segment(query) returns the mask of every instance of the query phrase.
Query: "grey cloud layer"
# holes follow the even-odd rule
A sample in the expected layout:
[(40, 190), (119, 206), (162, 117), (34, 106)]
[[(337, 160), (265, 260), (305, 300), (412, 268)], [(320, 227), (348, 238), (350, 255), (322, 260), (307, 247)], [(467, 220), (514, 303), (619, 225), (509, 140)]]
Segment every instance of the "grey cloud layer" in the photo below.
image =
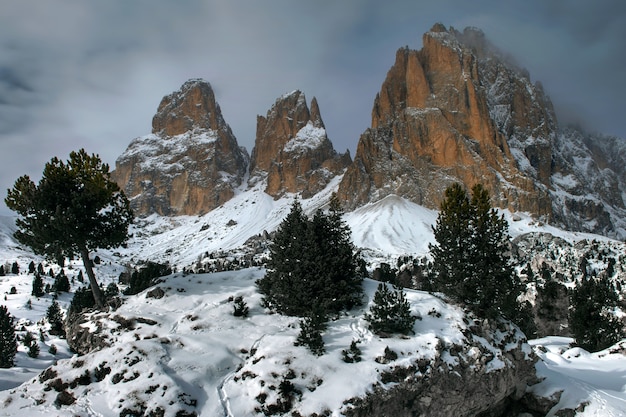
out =
[(437, 21), (460, 28), (470, 25), (482, 28), (493, 42), (516, 57), (553, 98), (562, 120), (580, 119), (594, 129), (626, 138), (626, 123), (623, 119), (626, 65), (626, 3), (619, 0), (484, 1), (446, 0), (435, 3), (422, 1), (322, 0), (315, 2), (229, 0), (171, 2), (163, 0), (111, 0), (104, 2), (67, 0), (31, 1), (0, 0), (0, 141), (3, 151), (0, 157), (0, 187), (6, 190), (20, 174), (38, 175), (51, 156), (67, 157), (70, 151), (83, 147), (102, 156), (111, 165), (133, 137), (151, 132), (151, 118), (161, 98), (179, 87), (187, 78), (202, 77), (212, 83), (225, 117), (242, 145), (252, 149), (257, 114), (264, 114), (278, 96), (294, 89), (302, 89), (309, 100), (316, 95), (331, 138), (339, 150), (354, 149), (360, 134), (369, 125), (372, 102), (399, 47), (421, 48), (421, 35)]

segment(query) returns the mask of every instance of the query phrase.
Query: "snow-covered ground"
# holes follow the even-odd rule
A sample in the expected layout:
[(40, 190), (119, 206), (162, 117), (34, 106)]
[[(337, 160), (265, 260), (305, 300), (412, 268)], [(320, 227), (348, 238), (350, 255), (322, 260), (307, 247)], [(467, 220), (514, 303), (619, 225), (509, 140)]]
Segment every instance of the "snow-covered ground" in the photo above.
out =
[[(70, 353), (64, 340), (47, 336), (40, 343), (41, 353), (38, 359), (29, 358), (23, 345), (19, 349), (16, 368), (0, 370), (0, 415), (119, 415), (124, 398), (130, 395), (166, 402), (179, 395), (188, 395), (195, 400), (202, 415), (240, 415), (254, 403), (259, 389), (235, 379), (238, 367), (245, 363), (257, 376), (292, 356), (302, 357), (293, 341), (298, 332), (297, 319), (264, 314), (253, 282), (264, 274), (262, 269), (247, 269), (242, 271), (195, 275), (175, 274), (167, 280), (168, 293), (162, 300), (147, 299), (145, 294), (127, 298), (119, 314), (155, 320), (156, 324), (138, 324), (135, 330), (117, 335), (124, 355), (129, 358), (139, 351), (136, 378), (126, 362), (109, 363), (114, 355), (106, 349), (88, 356), (92, 370), (106, 362), (111, 375), (120, 374), (121, 380), (128, 379), (122, 390), (108, 378), (85, 387), (91, 394), (78, 396), (74, 406), (61, 410), (36, 403), (51, 392), (43, 391), (46, 383), (34, 377), (56, 362), (67, 367), (81, 359)], [(103, 261), (95, 267), (98, 278), (105, 284), (116, 281), (125, 264), (148, 259), (181, 267), (192, 264), (205, 253), (239, 248), (252, 236), (275, 229), (290, 210), (294, 195), (275, 200), (263, 193), (260, 185), (252, 190), (238, 192), (234, 198), (207, 215), (166, 218), (155, 216), (139, 220), (132, 230), (133, 235), (126, 248), (98, 252)], [(626, 416), (626, 349), (591, 354), (569, 347), (570, 339), (547, 338), (530, 342), (541, 360), (537, 365), (538, 374), (546, 379), (532, 389), (548, 396), (563, 389), (559, 406), (575, 408), (582, 403), (589, 402), (580, 416)], [(389, 340), (382, 341), (369, 333), (361, 317), (363, 311), (356, 311), (333, 323), (325, 337), (329, 353), (322, 358), (296, 364), (302, 372), (294, 382), (306, 387), (316, 377), (325, 381), (303, 399), (302, 410), (310, 413), (325, 409), (338, 410), (346, 396), (363, 394), (369, 383), (365, 376), (353, 377), (354, 368), (341, 361), (340, 353), (354, 339), (361, 339), (364, 355), (373, 358), (381, 354)], [(425, 255), (433, 238), (432, 229), (438, 213), (394, 196), (389, 197), (346, 214), (355, 245), (391, 258), (403, 255)], [(18, 328), (38, 333), (42, 326), (38, 324), (52, 300), (51, 294), (38, 299), (30, 296), (32, 276), (25, 271), (29, 262), (44, 262), (46, 272), (51, 268), (58, 272), (59, 266), (45, 264), (43, 259), (22, 248), (12, 238), (13, 218), (0, 217), (0, 263), (19, 262), (20, 274), (0, 277), (0, 293), (4, 304), (19, 321)], [(414, 344), (422, 349), (437, 338), (454, 340), (462, 335), (427, 314), (433, 307), (450, 320), (458, 320), (460, 312), (428, 294), (409, 290), (412, 308), (426, 320), (416, 322), (416, 336), (408, 341), (397, 341), (396, 351), (409, 351), (401, 344)], [(540, 223), (523, 213), (506, 213), (512, 237), (533, 231), (548, 232), (571, 242), (587, 239), (605, 240), (599, 236), (566, 232)], [(323, 192), (301, 203), (308, 214), (326, 205), (332, 191), (337, 185), (335, 181)], [(228, 297), (242, 295), (251, 308), (249, 319), (234, 318)], [(80, 261), (73, 261), (64, 268), (69, 278), (75, 277), (82, 267)], [(370, 366), (359, 366), (359, 371), (371, 376), (380, 365), (372, 361)], [(58, 300), (64, 309), (68, 306), (72, 294), (62, 294)], [(339, 376), (365, 382), (348, 384)], [(366, 287), (370, 297), (375, 283), (368, 281)], [(47, 351), (54, 344), (58, 352), (53, 355)], [(146, 387), (163, 390), (145, 393)], [(345, 384), (354, 391), (346, 392)], [(36, 390), (41, 397), (31, 396)], [(10, 294), (12, 286), (17, 294)]]

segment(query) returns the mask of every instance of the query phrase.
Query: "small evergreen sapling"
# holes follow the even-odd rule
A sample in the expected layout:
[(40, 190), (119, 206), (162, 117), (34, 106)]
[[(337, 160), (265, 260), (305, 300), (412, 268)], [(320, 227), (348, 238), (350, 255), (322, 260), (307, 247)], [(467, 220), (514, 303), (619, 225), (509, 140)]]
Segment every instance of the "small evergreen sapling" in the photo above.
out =
[(249, 309), (242, 296), (238, 296), (234, 298), (234, 308), (233, 315), (236, 317), (248, 317)]
[(362, 356), (361, 358), (362, 353), (358, 345), (360, 342), (360, 340), (353, 340), (351, 343), (350, 348), (342, 350), (342, 358), (344, 362), (349, 363), (356, 363), (362, 361)]
[(300, 321), (300, 332), (295, 343), (296, 346), (306, 346), (314, 355), (319, 356), (323, 355), (325, 352), (325, 347), (322, 335), (322, 332), (327, 328), (326, 317), (318, 312), (316, 312)]
[(404, 292), (401, 288), (396, 288), (392, 292), (386, 284), (380, 283), (374, 296), (374, 302), (365, 318), (370, 324), (370, 329), (377, 334), (383, 336), (395, 333), (407, 334), (413, 332), (413, 327), (416, 317), (410, 314), (410, 303), (406, 300)]

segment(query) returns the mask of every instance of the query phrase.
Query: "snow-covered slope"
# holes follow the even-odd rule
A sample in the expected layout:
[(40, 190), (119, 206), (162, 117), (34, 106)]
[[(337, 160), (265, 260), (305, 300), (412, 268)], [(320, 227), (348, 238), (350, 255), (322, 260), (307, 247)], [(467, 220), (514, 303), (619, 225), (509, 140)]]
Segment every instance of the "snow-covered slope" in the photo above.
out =
[[(376, 284), (366, 280), (367, 304), (332, 323), (325, 337), (328, 353), (318, 360), (293, 342), (298, 332), (298, 320), (264, 312), (253, 282), (265, 273), (257, 268), (213, 274), (174, 274), (161, 285), (166, 295), (161, 299), (148, 298), (145, 293), (127, 298), (120, 309), (98, 319), (111, 329), (110, 347), (81, 357), (72, 356), (64, 340), (44, 335), (39, 359), (28, 358), (25, 347), (20, 346), (15, 369), (0, 370), (0, 415), (118, 415), (126, 408), (144, 403), (147, 408), (177, 404), (178, 410), (201, 415), (250, 415), (264, 397), (268, 405), (277, 400), (277, 393), (262, 387), (277, 386), (285, 374), (296, 374), (291, 381), (301, 393), (296, 406), (306, 414), (330, 410), (338, 416), (344, 400), (363, 394), (380, 381), (380, 376), (390, 365), (375, 362), (387, 346), (401, 355), (394, 365), (409, 363), (420, 355), (429, 359), (437, 354), (438, 339), (449, 345), (466, 343), (467, 326), (463, 312), (424, 292), (408, 291), (413, 311), (423, 318), (415, 324), (416, 336), (408, 339), (381, 339), (368, 332), (363, 316)], [(237, 253), (250, 237), (273, 231), (289, 211), (295, 196), (291, 195), (275, 200), (264, 193), (261, 186), (245, 191), (239, 190), (233, 199), (205, 216), (151, 217), (140, 219), (133, 227), (133, 237), (125, 248), (97, 252), (103, 261), (95, 267), (102, 283), (116, 282), (125, 265), (142, 260), (169, 262), (180, 271), (208, 253), (227, 251)], [(626, 411), (626, 391), (617, 383), (626, 377), (626, 360), (621, 352), (600, 354), (566, 351), (563, 339), (546, 339), (532, 343), (541, 360), (537, 367), (540, 376), (547, 379), (532, 389), (546, 397), (563, 390), (551, 416), (561, 407), (572, 407), (589, 400), (583, 416), (625, 415)], [(437, 213), (393, 195), (378, 202), (345, 214), (356, 246), (368, 249), (375, 259), (389, 259), (405, 254), (426, 255)], [(30, 296), (32, 276), (25, 271), (29, 261), (44, 261), (21, 247), (10, 237), (14, 228), (12, 218), (0, 218), (0, 263), (19, 261), (21, 274), (0, 277), (0, 292), (6, 295), (4, 303), (19, 320), (20, 335), (47, 327), (37, 323), (53, 300), (50, 294), (38, 299)], [(547, 232), (573, 243), (583, 239), (609, 240), (599, 236), (565, 232), (542, 224), (524, 213), (505, 213), (513, 237), (530, 232)], [(359, 339), (367, 364), (347, 364), (341, 361), (341, 351), (354, 339)], [(320, 194), (300, 201), (307, 214), (325, 206), (337, 185), (338, 178)], [(243, 296), (250, 307), (250, 319), (233, 318), (231, 296)], [(72, 406), (59, 408), (53, 405), (65, 381), (76, 400)], [(74, 279), (81, 267), (77, 260), (65, 266), (67, 276)], [(72, 294), (61, 294), (58, 302), (66, 309)], [(36, 374), (55, 363), (53, 370), (39, 378)], [(44, 262), (46, 272), (51, 267), (56, 274), (60, 268)], [(47, 351), (52, 344), (59, 350), (53, 355)], [(80, 378), (87, 369), (91, 377)], [(12, 286), (16, 287), (16, 294), (9, 294)], [(597, 378), (604, 371), (608, 379)], [(171, 407), (164, 414), (177, 412)], [(586, 374), (580, 369), (594, 369)], [(75, 280), (72, 289), (81, 285)]]
[[(484, 349), (492, 358), (483, 363), (486, 372), (497, 372), (508, 366), (507, 351), (518, 349), (517, 339), (524, 340), (515, 329), (491, 335), (493, 340), (474, 338), (468, 328), (477, 324), (460, 310), (427, 293), (408, 291), (412, 312), (421, 319), (416, 322), (414, 337), (379, 338), (371, 333), (363, 316), (378, 283), (370, 280), (365, 281), (366, 305), (330, 323), (325, 335), (327, 353), (317, 358), (305, 348), (293, 346), (299, 329), (297, 318), (268, 314), (260, 305), (260, 295), (256, 292), (254, 281), (264, 275), (263, 269), (247, 269), (214, 274), (196, 275), (174, 274), (158, 286), (166, 290), (163, 299), (149, 298), (146, 293), (130, 298), (116, 312), (95, 314), (93, 318), (110, 330), (109, 347), (86, 355), (59, 362), (38, 377), (13, 390), (4, 391), (0, 396), (4, 408), (0, 414), (17, 415), (27, 409), (29, 416), (54, 414), (60, 416), (118, 416), (131, 411), (138, 415), (191, 416), (194, 412), (202, 416), (248, 416), (277, 402), (281, 396), (277, 388), (282, 381), (289, 380), (299, 393), (293, 399), (293, 407), (303, 415), (321, 414), (328, 410), (335, 416), (350, 406), (344, 404), (345, 400), (363, 396), (376, 385), (385, 383), (383, 375), (397, 367), (410, 366), (422, 358), (429, 362), (439, 358), (452, 369), (461, 361), (474, 362)], [(347, 363), (342, 360), (342, 350), (347, 349), (353, 340), (360, 340), (362, 363)], [(242, 296), (250, 308), (249, 318), (234, 317), (231, 296)], [(386, 347), (396, 353), (398, 358), (383, 360)], [(466, 352), (454, 352), (450, 346), (467, 346), (471, 343)], [(53, 405), (64, 401), (74, 403), (61, 407)]]

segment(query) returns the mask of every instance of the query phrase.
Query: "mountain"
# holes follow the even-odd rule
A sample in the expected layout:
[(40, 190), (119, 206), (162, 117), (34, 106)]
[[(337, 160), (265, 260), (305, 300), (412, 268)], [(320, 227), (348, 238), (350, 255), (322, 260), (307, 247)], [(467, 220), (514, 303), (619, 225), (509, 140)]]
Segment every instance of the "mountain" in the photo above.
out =
[(422, 50), (400, 49), (374, 101), (371, 126), (361, 135), (353, 162), (348, 153), (338, 154), (329, 139), (316, 98), (309, 105), (299, 89), (278, 98), (265, 116), (258, 116), (256, 140), (249, 160), (223, 118), (209, 83), (194, 79), (163, 99), (153, 120), (153, 134), (135, 139), (118, 159), (113, 177), (132, 199), (132, 206), (141, 217), (154, 213), (165, 215), (204, 214), (232, 199), (238, 187), (253, 187), (263, 182), (264, 191), (275, 199), (292, 192), (309, 199), (337, 178), (342, 179), (336, 191), (350, 211), (394, 194), (431, 209), (438, 209), (445, 189), (455, 181), (469, 188), (480, 182), (489, 190), (494, 205), (515, 212), (527, 212), (541, 220), (570, 230), (595, 233), (620, 239), (626, 238), (626, 169), (622, 162), (626, 153), (626, 141), (559, 125), (552, 103), (539, 82), (532, 83), (528, 73), (490, 43), (478, 28), (466, 28), (463, 32), (437, 24), (423, 36)]
[(250, 165), (251, 183), (261, 180), (266, 180), (267, 184), (265, 192), (274, 197), (279, 197), (286, 193), (300, 193), (303, 198), (308, 198), (322, 190), (333, 177), (341, 174), (351, 161), (349, 153), (339, 154), (335, 151), (331, 142), (328, 138), (316, 98), (312, 98), (310, 111), (307, 105), (305, 95), (300, 91), (296, 90), (277, 99), (265, 117), (257, 116), (257, 134)]
[(112, 177), (127, 194), (137, 215), (156, 213), (163, 215), (188, 215), (208, 212), (232, 198), (235, 188), (242, 184), (247, 168), (249, 158), (245, 149), (240, 148), (230, 127), (224, 120), (210, 84), (202, 80), (188, 80), (179, 90), (163, 98), (153, 119), (153, 128), (151, 134), (133, 140), (123, 154), (117, 159)]
[(373, 106), (371, 126), (360, 138), (354, 160), (344, 176), (338, 193), (352, 209), (391, 194), (400, 195), (428, 208), (438, 208), (445, 190), (452, 182), (460, 182), (469, 187), (481, 182), (490, 191), (494, 205), (514, 211), (528, 212), (547, 221), (572, 230), (592, 232), (620, 238), (626, 237), (624, 164), (616, 164), (615, 155), (624, 155), (625, 141), (559, 127), (553, 107), (540, 83), (532, 83), (527, 72), (514, 64), (488, 41), (480, 30), (469, 27), (462, 32), (437, 24), (423, 36), (423, 48), (418, 51), (402, 48), (396, 53), (396, 62), (389, 71)]

